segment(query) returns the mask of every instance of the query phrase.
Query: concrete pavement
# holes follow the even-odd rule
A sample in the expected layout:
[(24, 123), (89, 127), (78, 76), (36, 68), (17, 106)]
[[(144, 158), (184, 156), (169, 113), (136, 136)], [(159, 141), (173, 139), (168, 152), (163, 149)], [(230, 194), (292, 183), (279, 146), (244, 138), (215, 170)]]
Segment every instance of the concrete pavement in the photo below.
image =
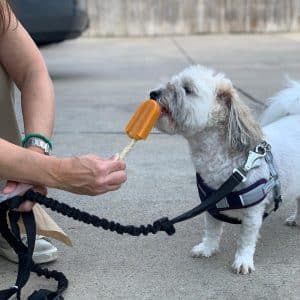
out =
[[(120, 151), (128, 141), (122, 130), (139, 102), (147, 97), (148, 91), (188, 65), (190, 60), (212, 67), (227, 74), (235, 84), (254, 96), (263, 104), (254, 103), (243, 97), (258, 116), (263, 109), (266, 98), (282, 88), (284, 73), (300, 80), (300, 34), (280, 35), (190, 36), (173, 38), (133, 39), (80, 39), (41, 49), (54, 82), (57, 99), (57, 113), (54, 138), (55, 154), (63, 156), (90, 153), (108, 156)], [(177, 234), (169, 237), (162, 233), (157, 235), (137, 238), (119, 235), (90, 227), (49, 212), (71, 237), (74, 243), (73, 249), (59, 245), (59, 260), (48, 267), (64, 271), (71, 284), (65, 295), (66, 299), (291, 299), (300, 299), (300, 228), (289, 228), (283, 225), (285, 218), (290, 215), (294, 207), (293, 203), (286, 203), (280, 210), (269, 218), (263, 226), (255, 257), (256, 271), (249, 276), (236, 276), (229, 270), (234, 257), (239, 227), (226, 224), (220, 251), (215, 257), (207, 259), (194, 259), (189, 256), (190, 249), (201, 240), (203, 229), (203, 220), (202, 216), (176, 226)], [(93, 198), (69, 194), (65, 192), (51, 190), (50, 195), (60, 200), (95, 214), (127, 224), (142, 224), (151, 222), (162, 216), (174, 216), (196, 205), (199, 201), (196, 189), (194, 170), (189, 158), (187, 145), (183, 139), (154, 132), (147, 141), (139, 143), (127, 159), (128, 181), (120, 191)], [(16, 267), (0, 258), (0, 272), (1, 288), (12, 283), (16, 275)], [(55, 283), (42, 280), (33, 275), (24, 294), (28, 294), (34, 289), (46, 287)]]

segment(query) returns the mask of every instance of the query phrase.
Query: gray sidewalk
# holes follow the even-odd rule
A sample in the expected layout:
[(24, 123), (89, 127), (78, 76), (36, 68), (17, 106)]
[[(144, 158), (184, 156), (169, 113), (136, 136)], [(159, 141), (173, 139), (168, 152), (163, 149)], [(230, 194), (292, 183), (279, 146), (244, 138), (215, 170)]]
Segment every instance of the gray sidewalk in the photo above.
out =
[[(147, 97), (150, 90), (187, 66), (191, 60), (226, 73), (236, 85), (257, 98), (261, 103), (255, 103), (243, 97), (258, 117), (262, 111), (267, 98), (282, 88), (285, 74), (300, 80), (300, 35), (278, 35), (192, 36), (171, 38), (137, 39), (80, 39), (42, 49), (55, 85), (57, 100), (57, 112), (54, 142), (56, 155), (74, 155), (88, 153), (96, 153), (102, 156), (110, 156), (124, 147), (128, 140), (123, 132), (124, 127), (139, 103)], [(177, 232), (172, 238), (163, 233), (152, 236), (136, 238), (103, 231), (49, 212), (70, 236), (74, 244), (73, 249), (59, 245), (59, 260), (48, 267), (64, 271), (70, 282), (70, 287), (65, 295), (66, 299), (291, 299), (300, 299), (300, 228), (289, 228), (283, 225), (285, 218), (291, 214), (294, 204), (287, 204), (269, 218), (263, 226), (255, 257), (256, 271), (249, 276), (239, 276), (232, 273), (230, 267), (234, 257), (239, 227), (226, 224), (220, 251), (215, 257), (207, 259), (194, 259), (189, 256), (190, 249), (201, 240), (203, 229), (203, 216), (198, 217), (176, 226)], [(50, 195), (60, 200), (102, 217), (115, 220), (125, 224), (139, 224), (150, 223), (162, 216), (174, 216), (196, 205), (199, 201), (196, 189), (194, 169), (190, 161), (187, 145), (182, 138), (168, 136), (155, 132), (144, 142), (140, 142), (127, 159), (128, 180), (122, 189), (116, 192), (93, 198), (51, 190)], [(16, 267), (0, 258), (0, 275), (1, 287), (5, 287), (15, 281)], [(33, 275), (25, 293), (54, 284)]]

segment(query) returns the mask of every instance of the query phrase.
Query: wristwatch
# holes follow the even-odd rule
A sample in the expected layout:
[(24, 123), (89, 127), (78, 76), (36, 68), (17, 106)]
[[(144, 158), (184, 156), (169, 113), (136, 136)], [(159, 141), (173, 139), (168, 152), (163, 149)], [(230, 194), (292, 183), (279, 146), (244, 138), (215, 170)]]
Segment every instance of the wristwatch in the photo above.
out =
[(35, 137), (32, 137), (28, 139), (23, 146), (26, 148), (28, 148), (32, 146), (35, 147), (37, 147), (43, 150), (45, 155), (50, 155), (51, 153), (51, 148), (48, 142), (47, 144), (43, 139)]

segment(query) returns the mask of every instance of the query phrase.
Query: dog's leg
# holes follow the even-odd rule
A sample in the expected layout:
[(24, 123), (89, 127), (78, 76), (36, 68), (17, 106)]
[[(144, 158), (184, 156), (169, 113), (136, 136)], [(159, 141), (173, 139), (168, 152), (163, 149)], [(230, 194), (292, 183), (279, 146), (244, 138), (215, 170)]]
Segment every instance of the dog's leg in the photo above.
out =
[(209, 257), (213, 255), (219, 248), (219, 247), (220, 238), (222, 233), (222, 228), (223, 222), (221, 222), (212, 217), (209, 213), (205, 212), (205, 232), (204, 237), (201, 243), (193, 247), (191, 251), (191, 255), (194, 257), (201, 257), (199, 256)]
[(238, 248), (236, 253), (234, 262), (232, 266), (234, 270), (237, 274), (246, 274), (250, 273), (255, 270), (254, 266), (253, 257), (255, 252), (256, 242), (259, 236), (259, 231), (262, 224), (264, 208), (263, 206), (258, 207), (248, 208), (243, 218), (241, 228), (241, 232), (240, 237), (238, 241)]
[(296, 201), (297, 205), (295, 214), (286, 219), (286, 225), (291, 226), (295, 226), (300, 225), (300, 197), (298, 197)]

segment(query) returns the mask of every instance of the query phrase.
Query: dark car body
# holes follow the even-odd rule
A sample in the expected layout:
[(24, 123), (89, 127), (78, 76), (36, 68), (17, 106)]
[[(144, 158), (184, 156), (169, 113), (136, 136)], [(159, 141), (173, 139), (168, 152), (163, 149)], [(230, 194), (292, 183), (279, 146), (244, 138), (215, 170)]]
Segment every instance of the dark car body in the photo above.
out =
[(79, 36), (88, 28), (89, 20), (87, 10), (86, 0), (12, 0), (10, 3), (15, 13), (22, 24), (26, 29), (37, 44), (42, 45), (59, 42), (67, 39), (71, 39)]

